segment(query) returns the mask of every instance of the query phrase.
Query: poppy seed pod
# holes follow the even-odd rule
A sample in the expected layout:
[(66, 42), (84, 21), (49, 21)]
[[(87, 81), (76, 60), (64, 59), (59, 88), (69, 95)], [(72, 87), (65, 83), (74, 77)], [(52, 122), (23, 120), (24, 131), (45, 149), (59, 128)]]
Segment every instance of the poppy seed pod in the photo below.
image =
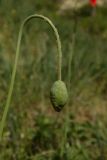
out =
[(50, 97), (52, 104), (54, 108), (57, 112), (60, 112), (64, 106), (67, 102), (68, 98), (68, 94), (66, 86), (64, 82), (60, 80), (59, 80), (55, 82), (54, 83), (51, 89), (50, 93)]

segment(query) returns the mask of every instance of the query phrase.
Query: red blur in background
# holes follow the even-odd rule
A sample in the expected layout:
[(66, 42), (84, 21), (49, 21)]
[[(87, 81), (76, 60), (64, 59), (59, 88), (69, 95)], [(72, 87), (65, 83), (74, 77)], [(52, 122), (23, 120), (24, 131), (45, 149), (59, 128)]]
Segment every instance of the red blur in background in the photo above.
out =
[(92, 7), (95, 7), (97, 2), (97, 0), (90, 0), (90, 3)]

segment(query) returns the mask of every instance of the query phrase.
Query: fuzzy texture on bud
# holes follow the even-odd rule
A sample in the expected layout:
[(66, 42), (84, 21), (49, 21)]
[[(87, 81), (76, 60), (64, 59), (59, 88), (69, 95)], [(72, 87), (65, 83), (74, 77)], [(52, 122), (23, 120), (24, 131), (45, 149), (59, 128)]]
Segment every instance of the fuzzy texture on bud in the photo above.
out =
[(64, 106), (67, 102), (68, 98), (68, 94), (66, 86), (64, 82), (60, 80), (59, 80), (55, 82), (54, 83), (51, 89), (50, 93), (50, 97), (52, 104), (54, 108), (57, 112), (60, 112)]

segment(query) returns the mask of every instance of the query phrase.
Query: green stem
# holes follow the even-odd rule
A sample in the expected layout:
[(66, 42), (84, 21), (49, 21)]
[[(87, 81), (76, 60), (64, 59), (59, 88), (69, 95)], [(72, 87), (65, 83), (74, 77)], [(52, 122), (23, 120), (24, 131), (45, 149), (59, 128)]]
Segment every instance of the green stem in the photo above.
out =
[(15, 80), (16, 72), (18, 61), (20, 48), (22, 36), (23, 29), (26, 23), (32, 19), (35, 18), (39, 18), (44, 20), (50, 25), (53, 30), (56, 37), (57, 46), (58, 52), (58, 79), (61, 80), (61, 70), (62, 58), (61, 43), (57, 29), (54, 25), (51, 20), (46, 17), (42, 15), (41, 15), (36, 14), (32, 15), (26, 18), (23, 22), (20, 28), (18, 39), (16, 51), (16, 54), (14, 66), (12, 74), (11, 81), (8, 94), (6, 104), (4, 110), (4, 111), (1, 122), (0, 127), (0, 141), (1, 141), (3, 133), (3, 128), (4, 130), (5, 123), (9, 109), (10, 104), (13, 90)]
[[(74, 53), (75, 49), (76, 38), (77, 30), (78, 21), (76, 13), (76, 11), (74, 8), (74, 19), (73, 30), (72, 39), (72, 43), (69, 45), (70, 51), (68, 59), (68, 86), (67, 84), (68, 88), (68, 92), (70, 96), (71, 86), (71, 74), (72, 76), (71, 71), (71, 67)], [(63, 157), (64, 152), (65, 148), (65, 144), (67, 141), (67, 135), (69, 127), (70, 113), (69, 107), (70, 103), (70, 98), (68, 102), (68, 107), (66, 108), (65, 115), (65, 119), (63, 127), (64, 127), (64, 131), (62, 143), (61, 148), (61, 157)], [(75, 2), (75, 7), (77, 4), (77, 0)]]

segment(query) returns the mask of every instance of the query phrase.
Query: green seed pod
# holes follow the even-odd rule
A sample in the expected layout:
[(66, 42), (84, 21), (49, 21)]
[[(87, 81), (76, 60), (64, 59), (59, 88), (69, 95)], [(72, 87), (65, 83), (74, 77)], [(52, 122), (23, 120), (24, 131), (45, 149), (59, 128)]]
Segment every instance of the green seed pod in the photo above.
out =
[(68, 98), (68, 94), (66, 86), (64, 82), (60, 80), (59, 80), (55, 82), (54, 83), (51, 89), (50, 93), (50, 97), (52, 104), (54, 108), (57, 112), (60, 112), (64, 106), (67, 102)]

